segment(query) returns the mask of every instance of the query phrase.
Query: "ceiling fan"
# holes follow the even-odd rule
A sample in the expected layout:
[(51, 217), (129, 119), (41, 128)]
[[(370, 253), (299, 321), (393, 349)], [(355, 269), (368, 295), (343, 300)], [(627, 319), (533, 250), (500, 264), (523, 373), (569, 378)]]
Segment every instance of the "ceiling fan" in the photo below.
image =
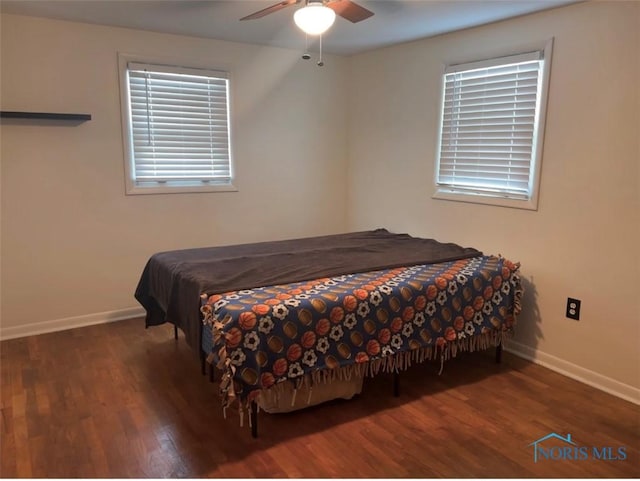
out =
[[(305, 4), (309, 6), (317, 4), (330, 8), (338, 15), (354, 23), (364, 20), (374, 15), (374, 13), (367, 9), (350, 0), (305, 0)], [(241, 21), (261, 18), (291, 5), (302, 3), (303, 0), (283, 0), (271, 6), (244, 17), (240, 19)]]
[[(322, 59), (322, 35), (333, 25), (336, 14), (354, 23), (364, 20), (374, 15), (374, 13), (350, 0), (304, 0), (304, 7), (297, 9), (294, 15), (294, 22), (306, 35), (319, 36), (320, 55), (317, 65), (321, 67), (325, 64)], [(302, 3), (303, 0), (283, 0), (278, 3), (249, 15), (240, 19), (241, 21), (261, 18), (291, 5)], [(307, 41), (307, 47), (302, 57), (305, 61), (311, 58), (308, 52), (308, 36)]]

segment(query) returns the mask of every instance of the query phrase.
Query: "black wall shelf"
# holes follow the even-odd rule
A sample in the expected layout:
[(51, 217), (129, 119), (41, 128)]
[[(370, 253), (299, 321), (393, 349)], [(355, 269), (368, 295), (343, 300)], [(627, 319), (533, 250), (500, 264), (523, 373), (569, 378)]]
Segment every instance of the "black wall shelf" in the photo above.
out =
[(23, 119), (46, 120), (54, 120), (67, 121), (82, 122), (91, 120), (91, 114), (58, 113), (27, 112), (13, 111), (0, 111), (0, 118), (5, 119)]

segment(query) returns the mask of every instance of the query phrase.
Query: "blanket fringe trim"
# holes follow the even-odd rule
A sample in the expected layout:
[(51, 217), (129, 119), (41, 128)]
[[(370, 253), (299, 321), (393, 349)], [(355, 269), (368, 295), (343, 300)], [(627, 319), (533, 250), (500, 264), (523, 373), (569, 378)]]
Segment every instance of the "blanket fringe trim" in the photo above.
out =
[[(294, 382), (294, 388), (292, 406), (295, 402), (297, 391), (302, 388), (308, 388), (310, 393), (306, 403), (310, 403), (312, 386), (330, 383), (334, 381), (348, 381), (355, 377), (372, 377), (382, 373), (397, 373), (407, 370), (413, 365), (435, 360), (440, 360), (440, 370), (438, 374), (442, 373), (445, 361), (454, 358), (460, 352), (471, 352), (489, 349), (500, 345), (514, 333), (510, 330), (493, 330), (479, 335), (447, 342), (445, 346), (428, 346), (408, 351), (399, 352), (363, 363), (355, 364), (334, 369), (318, 370), (296, 379), (284, 380), (267, 389), (279, 398), (284, 392), (286, 382)], [(223, 373), (219, 389), (223, 402), (223, 414), (226, 420), (226, 409), (238, 400), (240, 427), (244, 425), (245, 412), (249, 414), (251, 402), (257, 401), (263, 390), (255, 390), (250, 392), (246, 399), (240, 399), (234, 388), (233, 378), (236, 369), (225, 355), (224, 348), (218, 353), (222, 356), (217, 366)], [(212, 361), (212, 354), (207, 360)]]

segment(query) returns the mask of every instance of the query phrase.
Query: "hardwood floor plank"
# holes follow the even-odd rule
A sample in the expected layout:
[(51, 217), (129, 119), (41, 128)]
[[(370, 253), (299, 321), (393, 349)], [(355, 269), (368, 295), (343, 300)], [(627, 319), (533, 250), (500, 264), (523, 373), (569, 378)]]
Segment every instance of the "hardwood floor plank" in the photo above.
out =
[[(0, 342), (1, 369), (0, 470), (1, 477), (144, 477), (313, 478), (484, 477), (640, 477), (640, 407), (567, 378), (504, 352), (502, 365), (496, 365), (492, 353), (465, 353), (446, 363), (443, 374), (438, 376), (439, 362), (413, 366), (400, 377), (400, 397), (392, 397), (392, 375), (383, 374), (365, 381), (363, 393), (350, 401), (335, 401), (287, 414), (259, 414), (259, 439), (252, 439), (247, 424), (240, 429), (237, 410), (231, 408), (223, 419), (216, 385), (200, 374), (198, 358), (187, 346), (182, 335), (174, 341), (172, 326), (161, 326), (145, 330), (141, 318), (126, 321)], [(534, 463), (532, 442), (552, 432), (571, 435), (578, 445), (587, 449), (624, 446), (626, 459), (544, 459)], [(558, 453), (566, 445), (549, 443)]]
[(89, 456), (95, 477), (108, 477), (109, 475), (108, 463), (101, 438), (96, 428), (93, 417), (88, 418), (82, 419), (80, 423), (83, 430), (87, 445), (89, 449)]
[[(23, 415), (18, 417), (14, 417), (14, 429), (13, 436), (15, 448), (15, 457), (16, 475), (20, 477), (33, 477), (32, 461), (31, 456), (30, 440), (28, 434), (26, 418)], [(4, 449), (4, 442), (2, 449)]]

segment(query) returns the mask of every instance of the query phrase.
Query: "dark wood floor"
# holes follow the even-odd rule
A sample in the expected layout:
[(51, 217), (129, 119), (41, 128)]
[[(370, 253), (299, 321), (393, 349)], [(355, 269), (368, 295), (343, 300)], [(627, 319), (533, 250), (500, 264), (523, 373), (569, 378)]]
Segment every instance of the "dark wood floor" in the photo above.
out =
[[(492, 353), (466, 354), (448, 363), (441, 377), (435, 364), (413, 366), (402, 378), (400, 398), (392, 397), (392, 379), (385, 375), (366, 380), (364, 394), (351, 401), (338, 401), (286, 415), (260, 414), (260, 437), (252, 440), (248, 427), (240, 430), (235, 412), (224, 421), (215, 387), (199, 374), (199, 364), (182, 338), (174, 342), (169, 325), (145, 330), (139, 319), (1, 342), (1, 477), (10, 477), (390, 477), (640, 477), (640, 407), (614, 397), (505, 353), (502, 366), (494, 363)], [(582, 447), (625, 447), (626, 460), (534, 460), (532, 442), (552, 432), (571, 435), (574, 442)]]

